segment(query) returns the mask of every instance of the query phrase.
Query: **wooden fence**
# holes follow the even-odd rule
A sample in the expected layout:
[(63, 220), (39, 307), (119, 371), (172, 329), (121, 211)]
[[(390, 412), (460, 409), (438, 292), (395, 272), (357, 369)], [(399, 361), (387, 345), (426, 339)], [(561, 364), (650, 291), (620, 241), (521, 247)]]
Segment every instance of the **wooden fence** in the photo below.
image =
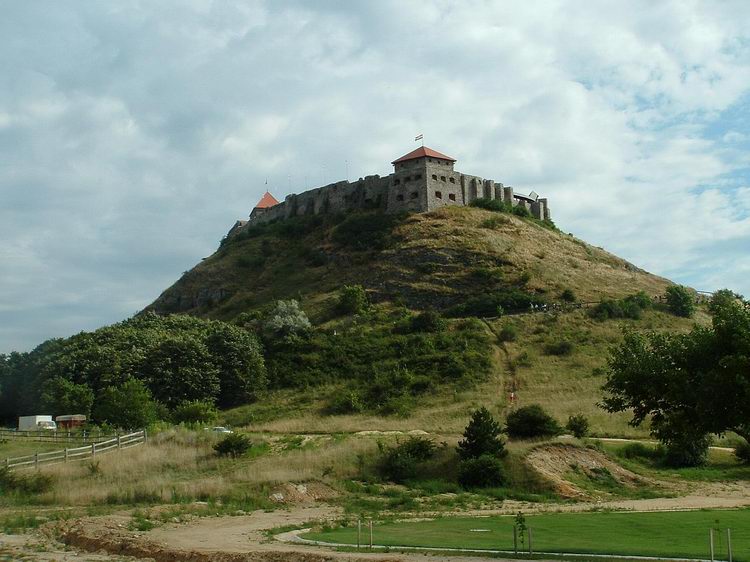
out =
[(0, 441), (5, 440), (25, 440), (43, 442), (67, 442), (84, 443), (114, 437), (110, 432), (106, 434), (98, 431), (75, 430), (77, 431), (41, 430), (25, 431), (6, 429), (0, 429)]
[(67, 448), (57, 451), (37, 453), (30, 455), (5, 459), (2, 465), (8, 468), (36, 468), (43, 465), (90, 459), (97, 455), (110, 451), (123, 449), (145, 443), (147, 439), (146, 430), (115, 437), (105, 441), (94, 442), (89, 445), (73, 448)]

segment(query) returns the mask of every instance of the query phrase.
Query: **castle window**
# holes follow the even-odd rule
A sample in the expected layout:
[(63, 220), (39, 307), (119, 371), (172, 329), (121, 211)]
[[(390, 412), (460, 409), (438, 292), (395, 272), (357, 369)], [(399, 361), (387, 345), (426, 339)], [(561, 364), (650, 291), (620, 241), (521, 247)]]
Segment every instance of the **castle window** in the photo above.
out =
[(456, 201), (456, 195), (454, 194), (449, 194), (449, 200), (454, 201)]
[(414, 178), (416, 180), (422, 179), (421, 178), (421, 174), (416, 174)]
[(455, 179), (454, 177), (450, 177), (449, 179), (450, 183), (455, 183)]
[(399, 185), (401, 183), (400, 179), (395, 179), (394, 181), (394, 185)]
[(418, 197), (418, 192), (414, 191), (416, 192), (411, 192), (410, 197), (412, 199), (417, 199)]
[(441, 181), (445, 182), (446, 181), (446, 177), (445, 176), (441, 176)]
[(437, 180), (437, 175), (435, 174), (433, 174), (432, 177), (433, 180)]
[(438, 199), (442, 199), (442, 192), (438, 191), (435, 192), (435, 197)]
[(412, 176), (406, 176), (404, 179), (404, 183), (406, 183), (410, 182), (412, 178), (410, 177)]
[(404, 201), (404, 195), (400, 194), (401, 195), (397, 195), (396, 199), (398, 200), (396, 201)]

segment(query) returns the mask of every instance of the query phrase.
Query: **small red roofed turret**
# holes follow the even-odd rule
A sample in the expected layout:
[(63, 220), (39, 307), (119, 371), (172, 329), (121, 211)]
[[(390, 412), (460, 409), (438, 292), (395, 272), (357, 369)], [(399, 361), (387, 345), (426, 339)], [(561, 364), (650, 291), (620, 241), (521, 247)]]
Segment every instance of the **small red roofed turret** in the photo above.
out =
[(272, 207), (280, 203), (270, 192), (266, 191), (254, 208), (259, 209), (264, 209)]

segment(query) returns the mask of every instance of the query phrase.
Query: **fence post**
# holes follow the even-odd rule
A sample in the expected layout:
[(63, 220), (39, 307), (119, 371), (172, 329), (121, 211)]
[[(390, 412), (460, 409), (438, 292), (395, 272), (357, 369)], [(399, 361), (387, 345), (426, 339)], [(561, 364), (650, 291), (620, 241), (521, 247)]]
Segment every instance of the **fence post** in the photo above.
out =
[(373, 547), (373, 522), (371, 519), (369, 522), (369, 527), (370, 535), (369, 546), (371, 550)]
[(518, 547), (517, 538), (518, 540), (517, 532), (518, 530), (516, 525), (514, 525), (513, 530), (513, 540), (514, 552), (516, 556), (518, 553)]
[(34, 464), (35, 468), (38, 468), (38, 453), (34, 453)]
[(92, 457), (95, 456), (96, 448), (96, 444), (95, 442), (91, 444), (91, 455)]
[(68, 447), (64, 448), (64, 462), (67, 462), (68, 460)]
[(121, 449), (121, 437), (118, 433), (117, 438), (117, 448), (120, 449)]
[(358, 552), (360, 550), (361, 540), (361, 519), (358, 519), (357, 536), (357, 548)]
[(733, 557), (731, 539), (731, 529), (727, 528), (726, 530), (727, 536), (728, 558), (728, 562), (733, 562)]
[(528, 531), (529, 555), (533, 557), (532, 538), (532, 530), (529, 526)]
[(147, 441), (147, 431), (144, 427), (142, 434), (143, 432), (143, 439), (144, 445)]
[(714, 541), (713, 528), (709, 528), (709, 538), (710, 554), (710, 558), (711, 562), (714, 562)]

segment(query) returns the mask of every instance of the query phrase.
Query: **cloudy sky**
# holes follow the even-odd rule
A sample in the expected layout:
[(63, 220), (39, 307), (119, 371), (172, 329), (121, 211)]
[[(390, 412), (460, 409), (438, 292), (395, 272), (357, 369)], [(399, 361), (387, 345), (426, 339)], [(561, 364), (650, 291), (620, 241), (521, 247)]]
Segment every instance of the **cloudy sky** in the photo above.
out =
[(389, 173), (391, 160), (414, 148), (413, 136), (423, 132), (427, 145), (458, 158), (458, 169), (549, 196), (557, 226), (656, 273), (705, 291), (725, 287), (750, 295), (750, 1), (523, 1), (513, 2), (394, 0), (285, 2), (154, 0), (120, 2), (0, 1), (0, 352), (29, 349), (47, 338), (93, 328), (131, 316), (213, 249), (234, 221), (247, 215), (267, 184), (277, 196), (345, 178)]

